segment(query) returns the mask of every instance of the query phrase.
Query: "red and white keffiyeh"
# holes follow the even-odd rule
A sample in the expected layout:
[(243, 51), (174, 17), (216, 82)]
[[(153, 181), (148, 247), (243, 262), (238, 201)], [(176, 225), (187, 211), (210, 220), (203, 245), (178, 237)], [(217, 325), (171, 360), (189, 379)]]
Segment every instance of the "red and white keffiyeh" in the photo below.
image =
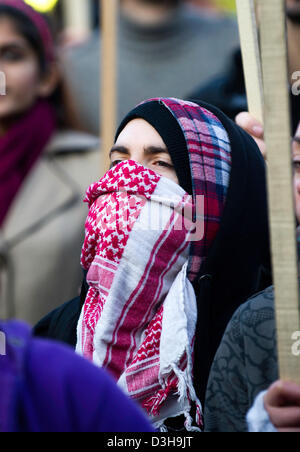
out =
[(197, 423), (201, 424), (201, 408), (193, 387), (193, 349), (197, 317), (196, 299), (193, 288), (187, 277), (187, 267), (190, 243), (189, 238), (195, 227), (189, 220), (183, 221), (185, 207), (191, 208), (192, 199), (180, 186), (133, 161), (125, 161), (113, 168), (99, 181), (89, 188), (86, 199), (90, 207), (86, 225), (86, 234), (80, 261), (84, 269), (88, 270), (87, 277), (89, 288), (78, 326), (77, 351), (111, 373), (128, 395), (139, 402), (153, 419), (154, 425), (161, 428), (165, 419), (183, 414), (186, 418), (186, 428), (193, 430), (190, 410), (193, 401), (198, 409)]

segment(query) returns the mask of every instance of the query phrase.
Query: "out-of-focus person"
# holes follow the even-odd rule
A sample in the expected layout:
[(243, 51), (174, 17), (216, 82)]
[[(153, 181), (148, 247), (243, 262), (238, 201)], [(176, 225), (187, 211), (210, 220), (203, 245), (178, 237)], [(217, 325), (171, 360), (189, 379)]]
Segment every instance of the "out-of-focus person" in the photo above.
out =
[(254, 404), (249, 411), (247, 415), (247, 419), (249, 431), (257, 433), (260, 432), (278, 432), (282, 433), (293, 432), (300, 432), (300, 386), (292, 382), (279, 380), (272, 384), (269, 389), (260, 393), (257, 397)]
[[(279, 377), (274, 299), (274, 287), (270, 286), (262, 292), (251, 298), (238, 308), (228, 325), (214, 360), (211, 370), (206, 394), (204, 415), (205, 431), (210, 432), (243, 432), (250, 431), (259, 432), (290, 431), (300, 426), (299, 392), (300, 388), (289, 382), (277, 381)], [(296, 217), (299, 225), (300, 221), (300, 115), (297, 129), (293, 141), (294, 192)], [(263, 155), (267, 157), (266, 146), (263, 139), (264, 130), (261, 124), (245, 111), (237, 117), (237, 121), (240, 126), (251, 134), (258, 144)], [(291, 351), (298, 353), (296, 338), (295, 342), (291, 341)], [(298, 229), (298, 256), (300, 251), (299, 228)]]
[[(231, 18), (198, 11), (190, 6), (183, 0), (121, 0), (118, 23), (118, 43), (117, 47), (118, 59), (117, 69), (118, 75), (117, 88), (118, 96), (117, 109), (119, 122), (128, 111), (145, 98), (162, 97), (171, 97), (184, 98), (197, 87), (199, 83), (204, 83), (224, 69), (233, 50), (238, 44), (239, 40), (236, 22)], [(96, 30), (90, 40), (85, 44), (65, 54), (65, 69), (79, 107), (83, 124), (90, 132), (99, 133), (99, 103), (100, 69), (101, 44), (98, 30)]]
[[(234, 120), (237, 114), (248, 110), (241, 51), (238, 47), (233, 53), (230, 59), (231, 62), (227, 70), (217, 76), (207, 83), (199, 83), (199, 87), (195, 91), (191, 90), (187, 98), (194, 102), (201, 101), (205, 101), (220, 108), (227, 116)], [(293, 135), (296, 131), (300, 114), (300, 24), (300, 2), (297, 0), (286, 0), (288, 39), (289, 69), (289, 73), (291, 89), (291, 104), (293, 123)]]
[[(279, 381), (275, 314), (274, 303), (274, 287), (271, 286), (249, 300), (236, 311), (228, 326), (212, 365), (205, 401), (205, 431), (214, 432), (231, 432), (252, 431), (256, 432), (299, 431), (300, 422), (299, 395), (299, 386), (289, 382)], [(299, 49), (300, 31), (300, 3), (295, 0), (287, 0), (289, 66), (291, 81), (291, 94), (293, 133), (293, 155), (295, 212), (298, 224), (300, 223), (300, 98), (297, 86), (293, 84), (300, 59)], [(223, 101), (231, 111), (232, 119), (238, 111), (247, 109), (241, 58), (237, 55), (235, 74), (236, 78), (228, 76), (221, 81), (213, 94), (212, 84), (210, 93), (216, 101), (224, 94)], [(264, 139), (264, 126), (244, 110), (235, 117), (237, 124), (254, 138), (266, 160), (269, 157)], [(298, 227), (298, 256), (300, 251), (299, 232)]]
[(3, 357), (0, 352), (0, 432), (76, 432), (153, 432), (153, 428), (140, 408), (124, 394), (109, 375), (104, 371), (78, 356), (66, 346), (52, 342), (33, 338), (29, 327), (24, 323), (12, 321), (8, 322), (0, 322), (0, 331), (3, 343)]
[(81, 247), (86, 210), (82, 201), (86, 187), (98, 177), (97, 156), (98, 139), (75, 130), (77, 123), (59, 67), (54, 40), (47, 22), (42, 16), (21, 0), (0, 0), (0, 70), (5, 77), (6, 94), (0, 97), (0, 317), (5, 318), (17, 317), (33, 324), (44, 314), (70, 297), (77, 295), (82, 277), (78, 257)]

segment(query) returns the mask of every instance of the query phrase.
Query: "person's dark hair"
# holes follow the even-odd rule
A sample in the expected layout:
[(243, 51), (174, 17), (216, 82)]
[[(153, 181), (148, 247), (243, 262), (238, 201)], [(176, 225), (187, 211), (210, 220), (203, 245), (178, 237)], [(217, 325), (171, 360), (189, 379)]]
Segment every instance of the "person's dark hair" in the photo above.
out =
[(286, 6), (286, 13), (288, 18), (291, 22), (295, 24), (300, 25), (300, 11), (299, 4), (298, 6), (294, 8), (292, 7)]
[[(0, 5), (0, 18), (7, 18), (13, 22), (18, 33), (24, 37), (34, 52), (37, 57), (40, 71), (40, 76), (42, 77), (46, 75), (49, 68), (49, 64), (51, 64), (47, 59), (44, 46), (39, 32), (34, 23), (24, 14), (22, 12), (7, 5)], [(58, 125), (59, 128), (64, 128), (81, 129), (77, 114), (68, 89), (66, 82), (60, 74), (60, 79), (57, 86), (52, 94), (48, 99), (54, 107), (57, 115)], [(53, 28), (45, 15), (44, 17), (53, 35)]]

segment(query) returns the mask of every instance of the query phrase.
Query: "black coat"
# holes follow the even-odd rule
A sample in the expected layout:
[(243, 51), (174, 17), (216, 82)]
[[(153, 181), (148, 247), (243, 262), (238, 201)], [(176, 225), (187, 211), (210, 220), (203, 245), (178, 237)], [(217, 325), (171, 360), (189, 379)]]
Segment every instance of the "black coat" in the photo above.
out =
[(75, 348), (77, 340), (77, 326), (82, 308), (84, 304), (85, 299), (88, 289), (85, 276), (82, 285), (80, 297), (77, 297), (54, 310), (38, 322), (33, 331), (35, 336), (56, 340), (67, 344)]
[[(239, 48), (233, 55), (227, 70), (206, 84), (201, 86), (192, 93), (187, 96), (188, 100), (198, 103), (204, 101), (217, 107), (222, 111), (230, 118), (234, 120), (237, 114), (243, 111), (248, 111), (248, 107), (245, 84), (241, 52)], [(300, 119), (300, 95), (293, 95), (292, 90), (290, 91), (290, 99), (293, 134), (295, 133)]]

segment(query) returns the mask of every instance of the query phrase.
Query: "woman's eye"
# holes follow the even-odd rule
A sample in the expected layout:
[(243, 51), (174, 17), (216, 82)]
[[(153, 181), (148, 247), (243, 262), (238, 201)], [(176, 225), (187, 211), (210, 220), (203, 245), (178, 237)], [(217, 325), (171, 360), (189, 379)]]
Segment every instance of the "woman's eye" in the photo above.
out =
[(171, 164), (167, 162), (163, 161), (158, 161), (153, 164), (166, 168), (170, 169), (174, 169), (174, 166)]
[(2, 59), (6, 61), (10, 61), (14, 62), (15, 61), (19, 61), (23, 59), (23, 55), (21, 51), (13, 50), (7, 50), (2, 53)]
[(299, 161), (295, 160), (293, 161), (293, 165), (294, 171), (295, 171), (299, 172), (300, 170), (300, 159)]
[(116, 160), (112, 162), (110, 168), (111, 166), (111, 168), (116, 166), (117, 165), (123, 161), (121, 160)]

